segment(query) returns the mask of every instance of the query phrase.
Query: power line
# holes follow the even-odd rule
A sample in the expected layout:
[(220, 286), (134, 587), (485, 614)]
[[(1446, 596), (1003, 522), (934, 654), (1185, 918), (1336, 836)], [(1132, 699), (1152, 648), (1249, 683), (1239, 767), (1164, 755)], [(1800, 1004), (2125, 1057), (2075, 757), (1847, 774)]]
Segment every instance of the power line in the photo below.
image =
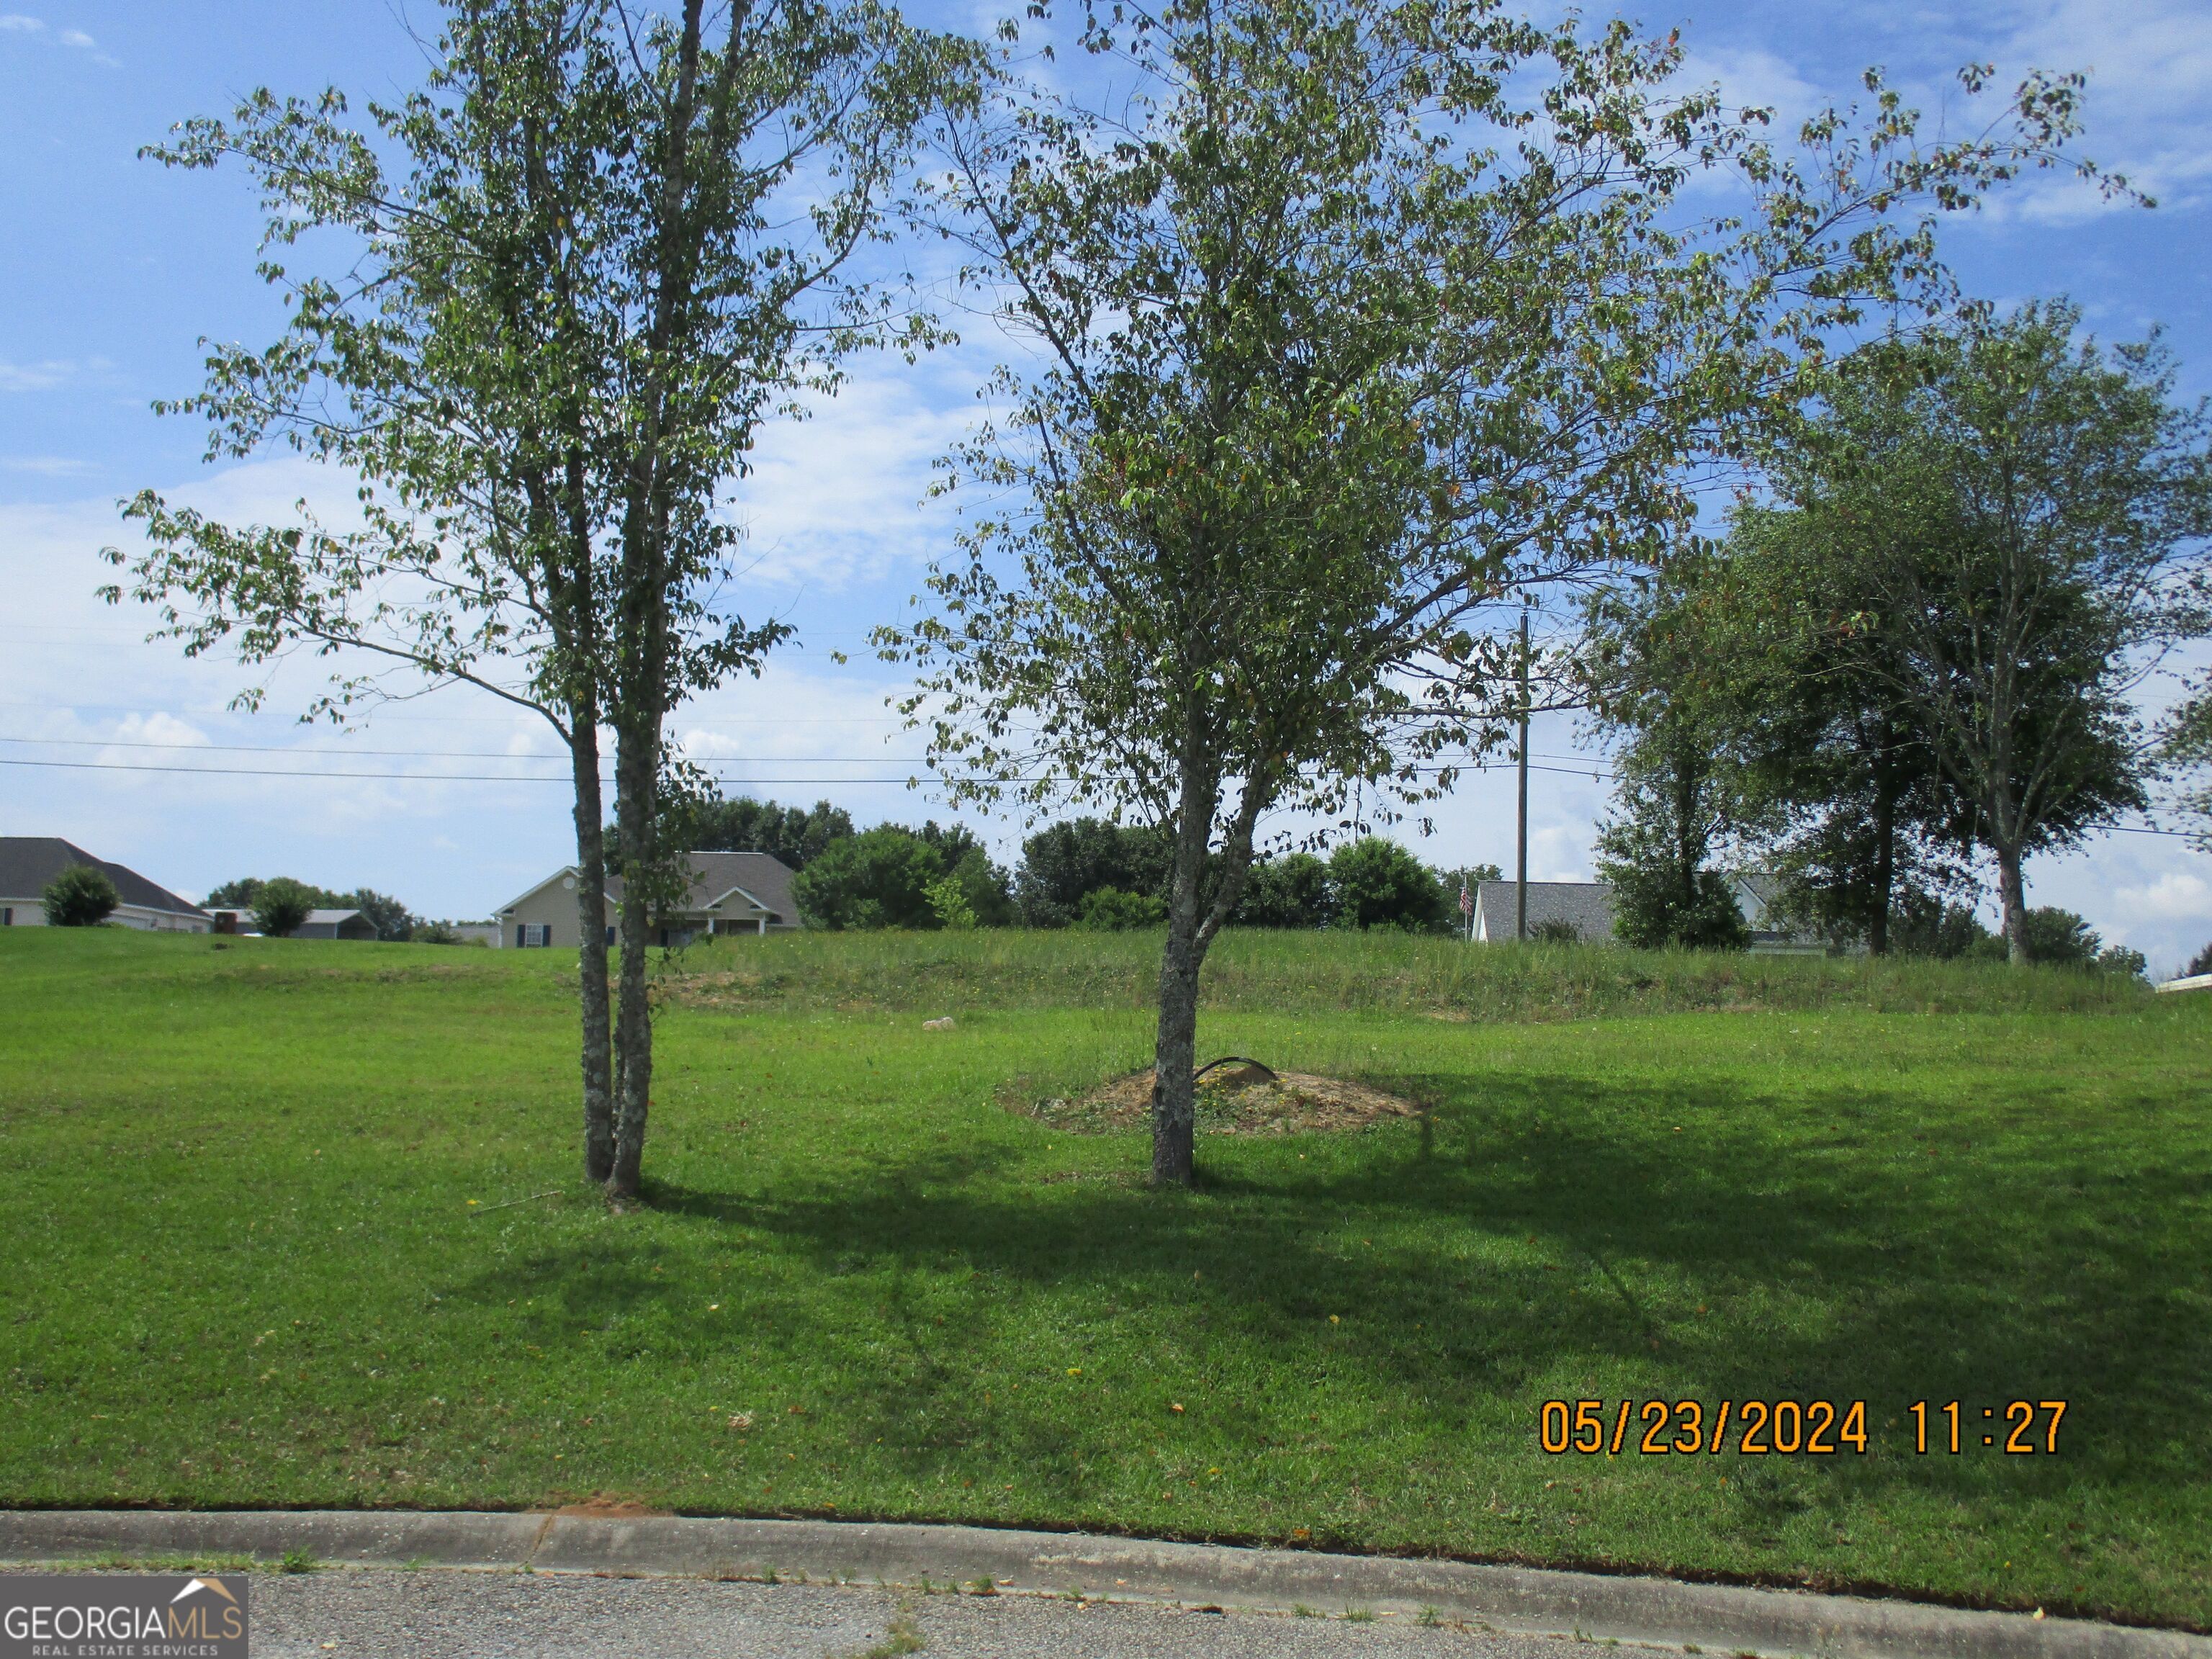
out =
[[(451, 782), (568, 783), (570, 774), (483, 774), (340, 770), (322, 769), (165, 765), (157, 763), (52, 760), (0, 757), (0, 766), (167, 775), (336, 779), (375, 781), (441, 783)], [(901, 784), (914, 781), (916, 775), (896, 777), (810, 776), (772, 776), (710, 774), (711, 781), (718, 783), (760, 784)], [(1434, 775), (1444, 770), (1485, 772), (1493, 769), (1487, 763), (1467, 763), (1453, 767), (1414, 768), (1416, 774)], [(1536, 765), (1531, 770), (1595, 778), (1597, 775), (1582, 769)], [(1016, 784), (1047, 781), (1043, 777), (1021, 776), (994, 781)], [(845, 763), (847, 757), (811, 757), (817, 763)], [(810, 757), (774, 757), (768, 760), (806, 762)], [(930, 782), (953, 781), (942, 775), (929, 774)], [(876, 763), (861, 757), (852, 757), (850, 764)], [(719, 765), (742, 763), (720, 757)], [(519, 758), (558, 760), (557, 756)]]
[[(93, 738), (42, 738), (0, 737), (0, 744), (149, 750), (176, 753), (230, 753), (407, 758), (410, 759), (447, 758), (566, 762), (568, 757), (560, 753), (516, 754), (509, 751), (459, 751), (436, 750), (370, 749), (301, 745), (252, 745)], [(776, 756), (765, 758), (802, 763), (877, 763), (921, 757), (839, 756)], [(705, 757), (704, 762), (728, 762), (740, 757)]]
[[(139, 715), (154, 714), (181, 719), (210, 720), (230, 717), (232, 710), (150, 709), (141, 704), (106, 704), (30, 700), (0, 699), (0, 707), (74, 713), (86, 710)], [(379, 722), (404, 724), (499, 724), (504, 726), (534, 723), (538, 717), (519, 710), (502, 714), (411, 714), (380, 706), (375, 715)], [(904, 724), (904, 717), (895, 714), (864, 715), (716, 715), (717, 725)]]
[[(190, 766), (0, 757), (0, 766), (182, 775), (204, 775), (429, 783), (453, 782), (562, 784), (571, 782), (570, 774), (495, 774), (392, 772), (313, 769)], [(954, 781), (939, 774), (871, 777), (840, 776), (779, 776), (710, 773), (709, 780), (717, 784), (898, 786), (920, 781), (943, 783)], [(315, 750), (258, 749), (247, 746), (146, 744), (134, 746), (197, 751), (389, 755), (399, 757), (508, 758), (499, 755), (471, 755), (464, 751), (353, 751)], [(2106, 825), (2105, 831), (2199, 840), (2203, 832), (2142, 825)], [(1529, 770), (1598, 781), (1609, 781), (1616, 775), (1588, 767), (1531, 764)], [(771, 760), (812, 763), (869, 763), (866, 757), (775, 757)], [(1510, 768), (1511, 763), (1468, 762), (1449, 769), (1479, 773)], [(1022, 776), (996, 781), (1019, 785), (1048, 781), (1042, 777)], [(1425, 766), (1415, 772), (1432, 775), (1448, 769)], [(525, 760), (559, 760), (557, 756), (514, 757)], [(0, 742), (73, 741), (0, 738)], [(722, 757), (720, 764), (733, 763)]]
[[(0, 736), (0, 744), (142, 750), (185, 753), (228, 753), (336, 756), (418, 759), (447, 758), (562, 762), (568, 757), (560, 753), (517, 754), (508, 751), (467, 751), (410, 749), (370, 749), (302, 745), (250, 745), (92, 738), (57, 738)], [(761, 759), (801, 763), (871, 763), (880, 761), (922, 760), (918, 757), (810, 756), (779, 755)], [(1574, 757), (1532, 752), (1532, 760), (1568, 763), (1563, 766), (1539, 769), (1599, 776), (1599, 771)], [(744, 757), (699, 757), (701, 763), (738, 763)], [(1462, 762), (1461, 769), (1487, 769), (1487, 762)]]

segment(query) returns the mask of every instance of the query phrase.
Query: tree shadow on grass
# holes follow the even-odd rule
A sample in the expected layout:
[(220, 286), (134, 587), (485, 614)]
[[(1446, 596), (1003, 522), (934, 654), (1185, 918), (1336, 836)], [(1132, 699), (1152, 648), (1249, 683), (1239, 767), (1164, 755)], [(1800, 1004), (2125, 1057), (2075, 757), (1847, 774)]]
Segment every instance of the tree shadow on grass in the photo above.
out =
[[(1049, 1370), (1060, 1353), (1102, 1349), (1133, 1389), (1273, 1366), (1285, 1385), (1345, 1368), (1447, 1437), (1532, 1413), (1534, 1383), (1605, 1397), (1864, 1401), (1875, 1437), (1914, 1400), (1965, 1401), (1972, 1441), (1981, 1409), (2017, 1400), (2069, 1401), (2058, 1458), (1834, 1458), (1819, 1469), (1827, 1492), (1932, 1480), (1971, 1491), (2000, 1462), (2008, 1493), (2201, 1479), (2212, 1389), (2212, 1339), (2187, 1306), (2205, 1293), (2205, 1172), (2198, 1147), (2135, 1167), (2109, 1146), (2062, 1154), (2056, 1136), (1915, 1130), (1923, 1101), (1862, 1087), (1791, 1094), (1786, 1108), (1734, 1085), (1419, 1076), (1376, 1080), (1433, 1103), (1431, 1121), (1340, 1139), (1207, 1140), (1204, 1191), (1167, 1194), (1103, 1179), (1042, 1182), (1035, 1145), (1019, 1135), (886, 1157), (863, 1173), (769, 1195), (660, 1185), (654, 1209), (676, 1224), (769, 1235), (783, 1270), (753, 1282), (742, 1326), (751, 1340), (810, 1362), (837, 1396), (825, 1406), (916, 1470), (976, 1443), (1057, 1476), (1070, 1504), (1083, 1502), (1088, 1462), (1109, 1455), (1116, 1424), (979, 1395), (978, 1369)], [(586, 1325), (661, 1298), (645, 1238), (515, 1261), (471, 1288), (489, 1301), (528, 1288)], [(659, 1350), (703, 1362), (729, 1339), (698, 1330), (655, 1334)], [(1291, 1415), (1279, 1399), (1255, 1411), (1253, 1433)]]

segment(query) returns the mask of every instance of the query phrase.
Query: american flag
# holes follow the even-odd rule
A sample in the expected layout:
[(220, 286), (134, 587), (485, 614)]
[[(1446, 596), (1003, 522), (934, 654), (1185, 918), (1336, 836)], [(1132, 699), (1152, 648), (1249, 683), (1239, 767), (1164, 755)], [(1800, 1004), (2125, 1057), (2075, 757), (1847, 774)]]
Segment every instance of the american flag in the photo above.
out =
[(1474, 906), (1470, 892), (1464, 876), (1459, 896), (1459, 908), (1463, 916), (1472, 916)]

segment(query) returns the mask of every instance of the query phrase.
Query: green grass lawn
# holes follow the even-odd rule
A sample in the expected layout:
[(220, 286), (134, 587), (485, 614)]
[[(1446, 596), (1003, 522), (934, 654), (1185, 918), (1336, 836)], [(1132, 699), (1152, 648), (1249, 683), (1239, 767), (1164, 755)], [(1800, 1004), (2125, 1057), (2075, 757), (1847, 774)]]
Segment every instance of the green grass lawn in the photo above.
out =
[[(684, 1511), (951, 1519), (1610, 1566), (1847, 1587), (2212, 1627), (2212, 1002), (2055, 970), (1683, 957), (1337, 936), (1227, 938), (1212, 968), (1200, 1048), (1382, 1084), (1425, 1103), (1426, 1117), (1358, 1134), (1206, 1138), (1199, 1194), (1148, 1192), (1143, 1135), (1070, 1136), (1006, 1109), (1145, 1063), (1151, 939), (1085, 935), (771, 939), (696, 951), (668, 970), (646, 1211), (611, 1216), (577, 1181), (570, 964), (551, 953), (9, 930), (0, 947), (0, 1502), (18, 1505), (535, 1506), (607, 1492)], [(1866, 1401), (1867, 1455), (1546, 1455), (1540, 1402), (1666, 1399)], [(2064, 1399), (2057, 1456), (1984, 1449), (1982, 1407)], [(1966, 1449), (1914, 1455), (1909, 1403), (1963, 1401)]]

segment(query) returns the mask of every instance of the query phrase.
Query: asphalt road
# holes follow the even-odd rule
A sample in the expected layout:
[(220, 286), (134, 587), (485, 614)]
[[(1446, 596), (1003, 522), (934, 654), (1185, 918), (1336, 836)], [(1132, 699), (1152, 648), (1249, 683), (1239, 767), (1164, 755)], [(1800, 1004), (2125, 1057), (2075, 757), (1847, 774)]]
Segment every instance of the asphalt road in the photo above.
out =
[(427, 1570), (414, 1571), (345, 1570), (253, 1577), (250, 1603), (255, 1659), (887, 1659), (902, 1654), (949, 1659), (1572, 1659), (1582, 1644), (1422, 1626), (1404, 1618), (1346, 1619), (1340, 1607), (1318, 1617), (1203, 1613), (1146, 1605), (1071, 1601), (1030, 1596), (922, 1595), (869, 1588)]

